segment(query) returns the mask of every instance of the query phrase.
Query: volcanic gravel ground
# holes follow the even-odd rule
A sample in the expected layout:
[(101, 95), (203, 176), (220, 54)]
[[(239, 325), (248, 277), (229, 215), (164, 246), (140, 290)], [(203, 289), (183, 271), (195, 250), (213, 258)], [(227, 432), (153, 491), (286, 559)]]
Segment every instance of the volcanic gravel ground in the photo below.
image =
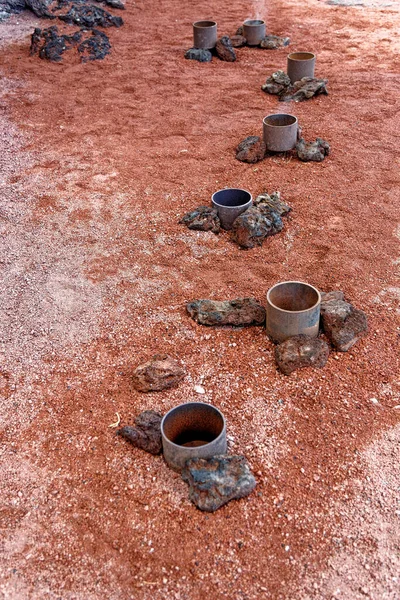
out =
[[(399, 479), (400, 360), (399, 88), (400, 14), (398, 5), (335, 6), (314, 0), (272, 0), (267, 4), (232, 3), (128, 2), (122, 29), (108, 30), (113, 52), (103, 61), (80, 65), (66, 53), (63, 64), (54, 64), (29, 56), (29, 33), (46, 23), (24, 13), (1, 24), (0, 231), (2, 293), (0, 300), (1, 485), (0, 592), (6, 600), (223, 600), (361, 599), (397, 600), (400, 596)], [(324, 370), (303, 369), (287, 377), (276, 371), (272, 345), (262, 328), (216, 330), (196, 325), (185, 312), (185, 302), (197, 298), (228, 299), (251, 295), (264, 302), (267, 289), (279, 280), (304, 279), (324, 291), (341, 289), (352, 303), (369, 314), (370, 333), (346, 354), (332, 353)], [(198, 399), (215, 404), (227, 417), (230, 450), (247, 456), (259, 484), (250, 496), (209, 515), (191, 505), (186, 484), (162, 460), (130, 446), (109, 427), (120, 413), (123, 426), (144, 409), (164, 412), (179, 403)], [(285, 67), (287, 50), (238, 49), (238, 62), (201, 64), (183, 59), (191, 43), (191, 22), (203, 18), (216, 18), (220, 35), (233, 34), (243, 19), (260, 16), (267, 20), (269, 33), (291, 37), (289, 51), (310, 50), (317, 52), (316, 75), (329, 79), (330, 96), (285, 106), (259, 89), (271, 73)], [(242, 251), (227, 235), (189, 231), (177, 222), (191, 207), (209, 203), (212, 192), (225, 186), (246, 188), (253, 193), (278, 190), (293, 209), (283, 232), (251, 251)], [(280, 155), (253, 166), (235, 161), (235, 147), (245, 136), (261, 134), (263, 116), (286, 110), (297, 115), (307, 141), (319, 136), (331, 143), (333, 153), (321, 164), (305, 163)], [(183, 362), (187, 375), (178, 389), (141, 395), (129, 381), (133, 369), (156, 353), (167, 353)], [(194, 385), (203, 385), (205, 395), (195, 394)]]

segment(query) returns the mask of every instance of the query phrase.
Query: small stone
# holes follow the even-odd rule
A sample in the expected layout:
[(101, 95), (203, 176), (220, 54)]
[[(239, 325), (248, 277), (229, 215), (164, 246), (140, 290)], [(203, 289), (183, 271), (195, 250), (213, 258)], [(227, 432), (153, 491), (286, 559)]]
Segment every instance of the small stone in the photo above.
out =
[(151, 392), (164, 390), (177, 386), (184, 376), (184, 372), (180, 364), (174, 359), (166, 355), (155, 355), (149, 362), (140, 365), (136, 368), (132, 377), (134, 387), (139, 391), (144, 392)]
[(365, 313), (361, 310), (357, 309), (351, 304), (343, 300), (331, 299), (326, 300), (325, 297), (321, 303), (321, 323), (325, 334), (334, 347), (339, 351), (344, 352), (348, 351), (361, 337), (365, 336), (368, 330), (367, 317)]
[(235, 35), (230, 37), (231, 43), (234, 48), (246, 46), (247, 42), (246, 38), (242, 35)]
[(195, 300), (187, 304), (186, 307), (189, 314), (196, 322), (202, 325), (215, 326), (231, 325), (235, 326), (256, 325), (262, 325), (265, 321), (265, 309), (255, 298), (238, 298), (230, 301), (217, 301), (205, 299)]
[(220, 231), (220, 222), (217, 211), (211, 207), (207, 206), (200, 206), (185, 214), (179, 222), (186, 225), (190, 230), (211, 231), (217, 235)]
[(227, 36), (222, 36), (217, 42), (215, 48), (217, 54), (220, 59), (224, 61), (231, 62), (236, 61), (236, 54), (233, 48), (230, 38)]
[(298, 142), (296, 146), (297, 155), (299, 159), (305, 162), (310, 161), (320, 162), (324, 160), (326, 156), (330, 155), (330, 147), (329, 143), (320, 138), (316, 138), (316, 142), (306, 142), (302, 137)]
[(373, 397), (374, 398), (370, 398), (370, 401), (374, 404), (378, 404), (379, 402), (377, 398)]
[(275, 95), (278, 95), (284, 92), (290, 87), (291, 83), (290, 79), (286, 73), (281, 70), (277, 70), (279, 71), (274, 72), (271, 76), (267, 78), (266, 83), (261, 86), (261, 89), (267, 93)]
[(250, 163), (255, 163), (260, 161), (265, 158), (266, 150), (266, 146), (264, 140), (257, 136), (249, 136), (242, 141), (241, 141), (237, 147), (236, 152), (236, 159), (243, 162)]
[(199, 62), (211, 62), (212, 60), (212, 54), (209, 50), (205, 49), (193, 48), (191, 48), (185, 52), (185, 58), (191, 60), (195, 60)]
[(145, 451), (155, 455), (159, 454), (162, 449), (161, 426), (162, 415), (151, 410), (141, 412), (135, 420), (135, 427), (130, 426), (126, 426), (118, 430), (117, 434), (123, 437), (135, 446)]
[(195, 385), (194, 387), (194, 391), (197, 393), (202, 395), (205, 394), (205, 388), (200, 385)]
[(324, 367), (327, 361), (329, 354), (329, 345), (321, 339), (303, 335), (298, 335), (288, 339), (276, 346), (275, 351), (275, 358), (278, 366), (282, 373), (288, 375), (298, 369), (311, 366), (318, 368)]
[(328, 302), (332, 300), (344, 300), (344, 292), (340, 291), (333, 291), (329, 292), (322, 292), (320, 293), (321, 297), (321, 302)]
[(182, 479), (189, 484), (189, 496), (191, 501), (201, 510), (208, 512), (214, 512), (229, 501), (247, 496), (256, 487), (256, 481), (244, 456), (236, 455), (218, 455), (208, 459), (199, 458), (188, 460), (182, 472)]
[[(242, 247), (248, 249), (257, 246), (261, 246), (265, 238), (276, 233), (277, 231), (272, 221), (261, 213), (261, 211), (254, 207), (252, 207), (237, 217), (233, 224), (231, 232), (231, 239)], [(275, 216), (280, 220), (278, 215)]]
[(259, 45), (262, 48), (271, 50), (280, 48), (288, 46), (290, 43), (290, 37), (283, 37), (272, 35), (266, 35)]
[(237, 30), (236, 31), (236, 35), (238, 35), (243, 36), (244, 32), (243, 26), (239, 26)]

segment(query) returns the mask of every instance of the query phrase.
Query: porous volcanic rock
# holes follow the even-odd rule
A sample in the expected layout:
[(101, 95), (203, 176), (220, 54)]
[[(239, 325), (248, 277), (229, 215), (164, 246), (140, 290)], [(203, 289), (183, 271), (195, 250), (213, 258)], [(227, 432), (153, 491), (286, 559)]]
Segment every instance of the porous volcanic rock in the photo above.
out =
[(171, 388), (176, 387), (183, 378), (185, 374), (183, 369), (178, 361), (166, 355), (161, 354), (159, 355), (154, 355), (151, 360), (137, 367), (134, 372), (132, 377), (133, 385), (138, 391), (145, 392), (150, 392), (159, 391)]
[(245, 457), (240, 455), (218, 455), (208, 459), (199, 458), (188, 460), (182, 472), (182, 478), (189, 486), (189, 498), (201, 511), (214, 512), (229, 501), (242, 498), (250, 494), (256, 486), (256, 480)]
[(162, 450), (162, 446), (161, 425), (162, 415), (159, 413), (151, 410), (147, 410), (140, 413), (135, 420), (135, 426), (126, 426), (118, 430), (117, 434), (126, 439), (135, 446), (154, 455), (159, 454)]
[(185, 214), (179, 222), (186, 225), (190, 230), (211, 231), (217, 235), (220, 231), (220, 222), (217, 211), (213, 208), (208, 206), (200, 206)]
[(40, 18), (44, 18), (55, 19), (56, 15), (52, 14), (49, 10), (50, 5), (52, 4), (53, 0), (25, 0), (26, 7), (28, 7), (36, 16)]
[(342, 294), (342, 292), (332, 292), (322, 297), (321, 308), (321, 322), (324, 333), (337, 351), (345, 352), (349, 350), (361, 337), (365, 336), (368, 330), (367, 315), (361, 310), (356, 308), (350, 303), (333, 296), (333, 294)]
[(187, 311), (193, 320), (202, 325), (213, 326), (222, 326), (226, 325), (237, 326), (262, 325), (265, 321), (265, 308), (254, 298), (238, 298), (230, 301), (217, 301), (206, 299), (200, 299), (187, 303), (186, 307)]
[(234, 62), (237, 58), (230, 39), (228, 36), (222, 36), (217, 42), (215, 48), (216, 53), (221, 60), (229, 62)]
[(285, 91), (287, 92), (281, 92), (279, 100), (282, 101), (293, 101), (300, 102), (322, 94), (328, 95), (327, 85), (328, 81), (327, 79), (321, 79), (305, 77), (296, 82)]
[(82, 33), (79, 31), (71, 35), (60, 35), (57, 26), (54, 26), (46, 29), (35, 28), (31, 38), (30, 54), (33, 55), (37, 53), (40, 58), (55, 62), (61, 62), (63, 53), (75, 46), (78, 45), (82, 38)]
[(265, 212), (267, 209), (281, 216), (286, 216), (292, 209), (288, 204), (281, 200), (281, 195), (279, 191), (276, 191), (269, 194), (266, 192), (260, 194), (254, 199), (253, 204), (256, 207), (261, 211)]
[(246, 38), (242, 35), (235, 35), (230, 37), (231, 43), (234, 48), (242, 47), (246, 45), (248, 43), (247, 42)]
[(284, 92), (289, 88), (291, 84), (290, 79), (286, 73), (282, 70), (278, 70), (271, 75), (267, 78), (266, 83), (261, 86), (261, 89), (267, 93), (275, 95), (278, 95)]
[(211, 62), (212, 60), (212, 54), (209, 50), (205, 49), (195, 48), (191, 48), (185, 52), (185, 58), (189, 60), (195, 60), (199, 62)]
[(324, 140), (320, 138), (316, 138), (315, 142), (306, 142), (304, 138), (300, 138), (296, 145), (296, 149), (297, 155), (299, 159), (305, 162), (309, 161), (320, 162), (324, 160), (326, 156), (330, 155), (330, 147), (329, 143)]
[(0, 22), (6, 19), (12, 14), (18, 14), (22, 12), (26, 7), (25, 0), (0, 0)]
[(66, 14), (58, 15), (59, 19), (69, 24), (76, 24), (82, 27), (91, 28), (98, 27), (100, 26), (105, 28), (113, 26), (120, 27), (123, 25), (123, 20), (121, 17), (115, 16), (102, 8), (93, 5), (85, 4), (80, 5), (73, 4)]
[(298, 369), (311, 366), (312, 367), (321, 368), (325, 366), (329, 355), (329, 346), (325, 341), (319, 338), (314, 338), (304, 335), (299, 335), (287, 339), (275, 347), (275, 360), (281, 372), (287, 375)]
[(261, 48), (273, 50), (288, 46), (290, 43), (290, 37), (283, 37), (272, 35), (266, 35), (260, 43), (259, 45)]
[(105, 58), (111, 51), (111, 45), (109, 39), (105, 33), (95, 29), (93, 29), (90, 36), (79, 44), (77, 49), (79, 54), (81, 54), (81, 62), (86, 62)]
[(243, 162), (250, 163), (255, 163), (260, 161), (265, 158), (266, 151), (266, 147), (265, 143), (261, 137), (255, 136), (248, 136), (242, 141), (238, 144), (236, 151), (236, 159)]
[(81, 56), (81, 62), (85, 62), (93, 60), (103, 59), (110, 51), (111, 46), (108, 38), (106, 34), (98, 30), (80, 30), (71, 35), (60, 35), (56, 25), (47, 29), (35, 28), (31, 38), (30, 55), (38, 54), (40, 58), (56, 62), (61, 62), (63, 53), (73, 48), (77, 47), (77, 51)]
[(275, 213), (277, 227), (280, 223), (280, 229), (277, 229), (272, 221), (259, 210), (254, 207), (252, 207), (237, 217), (232, 226), (231, 235), (232, 240), (244, 248), (249, 249), (262, 245), (265, 238), (276, 233), (282, 229), (283, 225), (279, 216)]

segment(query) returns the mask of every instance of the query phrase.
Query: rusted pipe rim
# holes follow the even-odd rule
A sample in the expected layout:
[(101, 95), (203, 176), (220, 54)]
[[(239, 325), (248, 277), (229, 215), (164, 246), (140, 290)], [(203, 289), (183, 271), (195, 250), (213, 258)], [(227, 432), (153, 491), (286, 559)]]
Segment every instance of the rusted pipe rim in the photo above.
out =
[[(246, 204), (252, 200), (252, 195), (248, 190), (237, 188), (225, 188), (213, 193), (212, 197), (212, 201), (216, 206), (224, 208), (228, 208), (230, 207), (234, 208), (246, 205)], [(238, 196), (242, 196), (241, 200), (234, 204), (230, 203), (226, 204), (222, 204), (215, 199), (216, 195), (223, 193), (223, 192), (227, 192), (233, 194), (236, 192)]]
[(265, 22), (264, 20), (258, 20), (250, 19), (245, 21), (244, 20), (244, 25), (252, 27), (252, 26), (257, 27), (266, 23)]
[(312, 60), (316, 58), (316, 56), (314, 53), (306, 52), (295, 52), (290, 54), (289, 54), (287, 58), (291, 60), (301, 61), (305, 61)]
[[(286, 313), (293, 314), (299, 314), (304, 313), (311, 310), (319, 305), (321, 301), (321, 295), (318, 289), (311, 285), (307, 283), (300, 281), (284, 281), (276, 284), (268, 290), (267, 295), (267, 302), (272, 306), (278, 310)], [(271, 294), (273, 294), (276, 289), (282, 286), (290, 285), (291, 284), (295, 284), (303, 286), (309, 290), (315, 293), (315, 302), (311, 304), (304, 309), (300, 310), (289, 310), (282, 308), (271, 300)]]
[(199, 447), (189, 447), (177, 444), (171, 440), (165, 432), (165, 422), (172, 417), (173, 418), (175, 412), (181, 411), (183, 407), (187, 408), (206, 407), (212, 410), (221, 420), (221, 424), (222, 424), (220, 433), (214, 438), (200, 447), (205, 450), (210, 445), (223, 438), (226, 434), (226, 421), (224, 416), (221, 411), (214, 406), (206, 403), (198, 402), (190, 402), (181, 404), (173, 408), (165, 414), (161, 422), (161, 434), (168, 442), (171, 445), (178, 449), (184, 447), (186, 452), (196, 455), (198, 453)]
[(193, 23), (193, 27), (202, 28), (209, 28), (214, 27), (218, 24), (214, 21), (198, 21)]
[(278, 114), (273, 114), (265, 116), (263, 120), (263, 124), (267, 126), (274, 127), (289, 127), (297, 123), (297, 117), (293, 116), (293, 115), (281, 113), (276, 113)]

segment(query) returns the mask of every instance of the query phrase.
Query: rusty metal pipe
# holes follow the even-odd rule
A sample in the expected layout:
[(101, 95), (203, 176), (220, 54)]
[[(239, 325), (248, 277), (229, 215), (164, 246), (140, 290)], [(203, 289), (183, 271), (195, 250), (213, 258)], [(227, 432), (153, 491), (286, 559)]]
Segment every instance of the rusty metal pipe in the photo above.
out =
[(193, 30), (194, 48), (207, 49), (211, 49), (215, 47), (217, 40), (217, 23), (214, 21), (198, 21), (193, 23)]
[(255, 46), (259, 44), (264, 38), (266, 34), (266, 25), (264, 20), (254, 19), (250, 19), (243, 22), (243, 34), (249, 46)]
[(317, 337), (319, 332), (321, 295), (317, 289), (309, 284), (298, 281), (286, 281), (275, 285), (267, 292), (266, 317), (266, 329), (269, 336), (274, 342), (279, 343), (291, 337), (301, 334), (307, 335), (311, 337)]
[(312, 53), (308, 52), (296, 52), (290, 53), (287, 57), (287, 73), (290, 79), (292, 84), (297, 81), (298, 81), (304, 77), (314, 77), (315, 66), (316, 60), (316, 55)]
[(263, 137), (268, 151), (281, 152), (288, 151), (294, 148), (297, 142), (298, 125), (298, 121), (295, 116), (287, 114), (271, 114), (263, 118)]
[(227, 449), (226, 434), (226, 423), (223, 414), (214, 406), (198, 402), (192, 402), (179, 405), (166, 413), (161, 422), (161, 429), (164, 458), (169, 466), (176, 471), (181, 471), (185, 465), (186, 461), (193, 458), (210, 458), (219, 454), (225, 454)]

